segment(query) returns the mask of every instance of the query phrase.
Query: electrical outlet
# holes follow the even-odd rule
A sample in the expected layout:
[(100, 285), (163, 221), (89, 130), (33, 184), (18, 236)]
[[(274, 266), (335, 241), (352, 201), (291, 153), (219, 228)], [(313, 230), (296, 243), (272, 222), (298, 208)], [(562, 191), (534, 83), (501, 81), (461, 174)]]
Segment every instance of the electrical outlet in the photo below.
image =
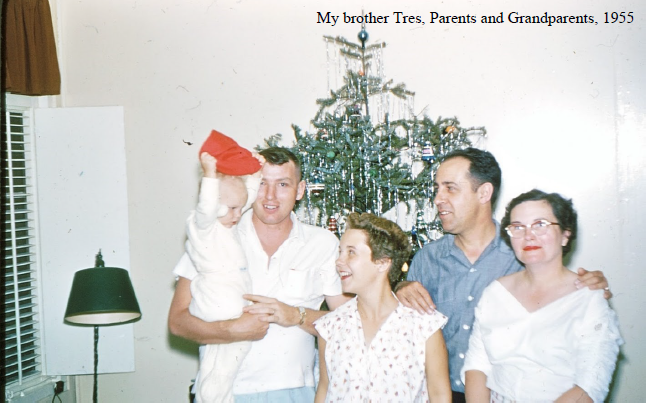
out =
[(55, 384), (54, 389), (55, 395), (61, 394), (64, 390), (64, 382), (62, 381), (57, 381)]

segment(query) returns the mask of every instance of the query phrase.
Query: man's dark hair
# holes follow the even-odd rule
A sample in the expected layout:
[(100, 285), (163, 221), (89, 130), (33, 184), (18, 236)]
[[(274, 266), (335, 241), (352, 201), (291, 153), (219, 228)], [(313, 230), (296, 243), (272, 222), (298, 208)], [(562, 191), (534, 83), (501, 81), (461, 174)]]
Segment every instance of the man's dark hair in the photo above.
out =
[(288, 149), (283, 147), (270, 147), (259, 152), (265, 159), (267, 163), (274, 165), (282, 165), (291, 161), (293, 162), (296, 168), (296, 173), (299, 181), (303, 180), (302, 179), (302, 173), (300, 161), (298, 157), (294, 153)]
[(491, 199), (492, 209), (497, 200), (501, 184), (501, 169), (496, 159), (490, 152), (471, 147), (470, 148), (455, 150), (449, 153), (441, 160), (444, 161), (460, 157), (466, 159), (470, 162), (469, 173), (471, 178), (472, 188), (475, 192), (483, 183), (492, 183), (493, 189)]
[(567, 255), (571, 250), (573, 241), (576, 239), (578, 227), (577, 222), (577, 213), (573, 206), (572, 200), (565, 198), (559, 194), (555, 193), (547, 193), (537, 189), (533, 189), (516, 197), (510, 201), (506, 208), (505, 215), (501, 222), (501, 235), (507, 244), (511, 245), (510, 239), (505, 229), (510, 223), (510, 215), (512, 210), (521, 203), (529, 201), (546, 201), (550, 205), (560, 227), (562, 231), (569, 231), (568, 243), (563, 248), (563, 256)]

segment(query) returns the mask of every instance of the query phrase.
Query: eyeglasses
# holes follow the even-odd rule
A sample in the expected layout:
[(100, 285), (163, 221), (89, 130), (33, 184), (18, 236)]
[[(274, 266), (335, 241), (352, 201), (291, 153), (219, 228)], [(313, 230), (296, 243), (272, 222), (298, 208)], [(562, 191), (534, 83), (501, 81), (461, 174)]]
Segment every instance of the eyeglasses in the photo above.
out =
[(508, 225), (505, 229), (511, 238), (521, 238), (525, 236), (528, 226), (534, 235), (539, 236), (546, 234), (549, 226), (554, 225), (560, 226), (560, 223), (550, 222), (546, 220), (540, 220), (535, 222), (529, 226), (521, 224), (512, 224)]

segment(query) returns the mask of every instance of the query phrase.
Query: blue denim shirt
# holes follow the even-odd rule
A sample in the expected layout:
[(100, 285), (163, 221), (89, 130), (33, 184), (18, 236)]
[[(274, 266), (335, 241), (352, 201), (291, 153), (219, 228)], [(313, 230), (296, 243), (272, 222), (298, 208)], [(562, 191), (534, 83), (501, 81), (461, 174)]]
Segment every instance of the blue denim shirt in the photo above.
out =
[(471, 264), (463, 252), (454, 243), (455, 235), (447, 234), (441, 238), (426, 245), (415, 255), (406, 280), (420, 282), (430, 294), (438, 310), (449, 318), (443, 330), (448, 351), (450, 376), (452, 391), (464, 392), (464, 386), (460, 379), (460, 372), (463, 365), (471, 330), (475, 317), (475, 308), (485, 288), (495, 279), (521, 270), (522, 266), (516, 259), (513, 252), (500, 236), (499, 222), (496, 222), (496, 237), (485, 249), (475, 263)]

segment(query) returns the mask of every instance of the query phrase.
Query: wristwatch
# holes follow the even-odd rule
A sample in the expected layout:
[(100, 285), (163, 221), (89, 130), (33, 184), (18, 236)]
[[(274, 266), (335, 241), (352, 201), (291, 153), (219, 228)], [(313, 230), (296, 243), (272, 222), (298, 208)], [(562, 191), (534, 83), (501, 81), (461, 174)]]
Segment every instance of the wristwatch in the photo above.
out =
[(298, 308), (300, 315), (300, 320), (298, 324), (300, 326), (304, 324), (305, 323), (306, 311), (304, 307), (300, 306)]

